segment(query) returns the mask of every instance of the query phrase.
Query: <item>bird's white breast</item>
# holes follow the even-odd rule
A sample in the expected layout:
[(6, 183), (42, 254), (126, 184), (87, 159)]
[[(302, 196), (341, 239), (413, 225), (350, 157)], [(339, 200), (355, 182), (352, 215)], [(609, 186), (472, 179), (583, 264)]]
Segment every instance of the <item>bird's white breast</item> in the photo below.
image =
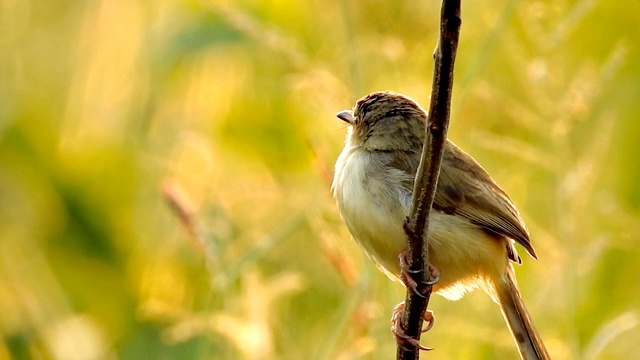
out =
[(398, 255), (405, 249), (406, 241), (402, 225), (407, 214), (403, 207), (408, 207), (410, 202), (409, 193), (402, 193), (398, 191), (399, 187), (388, 182), (392, 181), (383, 169), (376, 169), (375, 155), (356, 147), (347, 147), (337, 160), (333, 186), (333, 192), (342, 216), (349, 230), (354, 238), (364, 249), (367, 254), (389, 275), (397, 276), (399, 268)]

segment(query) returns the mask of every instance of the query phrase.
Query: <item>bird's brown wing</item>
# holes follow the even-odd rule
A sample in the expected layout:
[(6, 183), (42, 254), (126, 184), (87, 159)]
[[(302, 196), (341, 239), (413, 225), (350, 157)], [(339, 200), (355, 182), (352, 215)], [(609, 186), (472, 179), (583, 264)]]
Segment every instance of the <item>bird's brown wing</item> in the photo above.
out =
[(498, 186), (484, 169), (469, 155), (447, 140), (437, 190), (432, 208), (446, 213), (459, 215), (467, 218), (476, 224), (492, 232), (511, 238), (523, 246), (532, 257), (537, 258), (535, 251), (531, 245), (528, 232), (517, 210), (506, 194)]
[[(510, 238), (522, 245), (532, 257), (537, 258), (535, 251), (531, 245), (528, 232), (517, 210), (508, 197), (491, 178), (487, 172), (469, 155), (447, 140), (436, 193), (433, 205), (434, 209), (449, 214), (462, 216), (491, 232)], [(401, 199), (409, 208), (413, 189), (415, 176), (420, 159), (420, 153), (396, 151), (392, 153), (384, 152), (380, 154), (385, 161), (385, 166), (401, 171), (407, 174), (402, 184), (406, 198)], [(509, 258), (515, 262), (521, 262), (513, 246), (507, 248)]]

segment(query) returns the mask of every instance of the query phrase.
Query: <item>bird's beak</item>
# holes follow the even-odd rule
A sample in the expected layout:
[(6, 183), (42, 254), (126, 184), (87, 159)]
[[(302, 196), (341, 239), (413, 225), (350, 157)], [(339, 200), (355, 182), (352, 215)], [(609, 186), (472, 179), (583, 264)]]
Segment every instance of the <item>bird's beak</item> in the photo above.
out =
[(352, 111), (350, 110), (345, 110), (338, 112), (336, 115), (338, 118), (346, 122), (351, 125), (352, 125), (355, 123), (355, 119)]

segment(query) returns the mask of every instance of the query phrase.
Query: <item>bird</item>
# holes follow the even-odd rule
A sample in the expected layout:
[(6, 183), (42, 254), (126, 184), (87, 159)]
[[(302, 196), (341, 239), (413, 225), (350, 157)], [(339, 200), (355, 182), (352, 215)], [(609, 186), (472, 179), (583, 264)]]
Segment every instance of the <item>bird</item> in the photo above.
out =
[[(521, 245), (532, 258), (537, 259), (527, 228), (513, 202), (476, 160), (448, 139), (444, 145), (444, 151), (428, 228), (429, 265), (438, 276), (438, 280), (433, 286), (433, 292), (449, 300), (457, 300), (476, 288), (483, 289), (500, 308), (519, 351), (522, 359), (550, 359), (549, 355), (524, 304), (518, 288), (512, 264), (521, 264), (522, 260), (516, 250), (515, 244)], [(341, 216), (352, 236), (378, 268), (394, 280), (407, 284), (405, 270), (398, 259), (403, 257), (407, 246), (407, 240), (403, 225), (411, 209), (415, 177), (420, 162), (428, 114), (418, 103), (409, 97), (392, 91), (377, 91), (360, 98), (353, 109), (340, 111), (336, 116), (349, 126), (344, 147), (336, 162), (331, 189)]]

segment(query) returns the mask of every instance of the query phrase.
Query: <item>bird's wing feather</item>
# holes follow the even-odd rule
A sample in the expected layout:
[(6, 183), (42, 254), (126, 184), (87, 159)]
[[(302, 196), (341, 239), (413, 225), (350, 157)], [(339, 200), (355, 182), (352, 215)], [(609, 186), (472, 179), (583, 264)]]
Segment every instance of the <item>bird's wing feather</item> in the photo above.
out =
[[(484, 169), (470, 156), (447, 139), (436, 193), (433, 208), (444, 213), (462, 216), (474, 223), (494, 233), (513, 239), (524, 247), (531, 256), (538, 258), (531, 244), (528, 232), (517, 210), (506, 194), (498, 186)], [(404, 186), (409, 194), (413, 192), (413, 185), (414, 179), (420, 159), (420, 154), (415, 152), (404, 152), (396, 151), (393, 155), (388, 157), (388, 166), (412, 175), (407, 177)], [(510, 258), (516, 262), (521, 262), (514, 249), (510, 248)]]
[(508, 197), (489, 175), (474, 159), (451, 142), (447, 140), (438, 185), (438, 189), (435, 196), (433, 207), (438, 210), (466, 217), (473, 222), (491, 231), (512, 239), (521, 244), (532, 257), (537, 258), (535, 251), (531, 245), (528, 232), (517, 210)]

